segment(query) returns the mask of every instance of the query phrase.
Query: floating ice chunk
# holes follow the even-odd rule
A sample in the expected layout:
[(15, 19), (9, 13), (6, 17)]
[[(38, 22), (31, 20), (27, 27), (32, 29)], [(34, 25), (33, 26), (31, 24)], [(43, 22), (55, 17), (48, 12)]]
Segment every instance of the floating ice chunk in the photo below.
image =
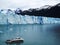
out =
[(0, 33), (3, 33), (3, 31), (0, 31)]

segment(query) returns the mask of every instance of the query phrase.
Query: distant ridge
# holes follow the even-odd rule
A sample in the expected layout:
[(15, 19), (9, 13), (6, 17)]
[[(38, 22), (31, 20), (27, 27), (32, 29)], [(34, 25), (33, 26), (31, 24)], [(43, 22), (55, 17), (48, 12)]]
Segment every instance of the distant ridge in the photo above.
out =
[(19, 15), (19, 14), (24, 15), (28, 15), (32, 16), (32, 15), (36, 16), (40, 16), (51, 17), (55, 17), (60, 18), (60, 3), (57, 4), (53, 6), (47, 5), (46, 5), (41, 8), (30, 9), (22, 11), (23, 10), (18, 11), (21, 13), (15, 12), (15, 13)]

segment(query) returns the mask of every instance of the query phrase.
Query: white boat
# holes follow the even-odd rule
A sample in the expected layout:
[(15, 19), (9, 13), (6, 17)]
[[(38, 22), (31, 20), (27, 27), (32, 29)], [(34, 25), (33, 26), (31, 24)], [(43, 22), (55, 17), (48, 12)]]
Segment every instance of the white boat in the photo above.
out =
[(7, 39), (5, 43), (9, 44), (16, 43), (23, 43), (24, 41), (24, 39), (22, 38), (17, 38), (9, 40), (8, 41)]

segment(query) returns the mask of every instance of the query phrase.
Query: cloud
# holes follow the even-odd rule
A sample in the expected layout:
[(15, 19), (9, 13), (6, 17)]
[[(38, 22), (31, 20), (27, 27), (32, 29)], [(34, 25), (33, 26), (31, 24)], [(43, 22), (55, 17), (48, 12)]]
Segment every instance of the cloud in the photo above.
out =
[(31, 8), (35, 8), (40, 7), (44, 5), (55, 5), (55, 4), (60, 2), (59, 0), (7, 0), (3, 1), (5, 0), (0, 0), (0, 8), (19, 8), (24, 9)]

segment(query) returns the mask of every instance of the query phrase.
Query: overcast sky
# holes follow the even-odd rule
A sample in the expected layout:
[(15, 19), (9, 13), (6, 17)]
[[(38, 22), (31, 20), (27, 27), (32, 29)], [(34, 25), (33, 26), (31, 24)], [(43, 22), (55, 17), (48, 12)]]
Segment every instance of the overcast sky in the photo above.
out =
[(37, 8), (38, 6), (38, 8), (45, 5), (54, 5), (60, 2), (60, 0), (0, 0), (0, 10), (1, 8), (4, 9), (10, 8), (14, 9), (19, 8), (24, 9), (33, 8)]

